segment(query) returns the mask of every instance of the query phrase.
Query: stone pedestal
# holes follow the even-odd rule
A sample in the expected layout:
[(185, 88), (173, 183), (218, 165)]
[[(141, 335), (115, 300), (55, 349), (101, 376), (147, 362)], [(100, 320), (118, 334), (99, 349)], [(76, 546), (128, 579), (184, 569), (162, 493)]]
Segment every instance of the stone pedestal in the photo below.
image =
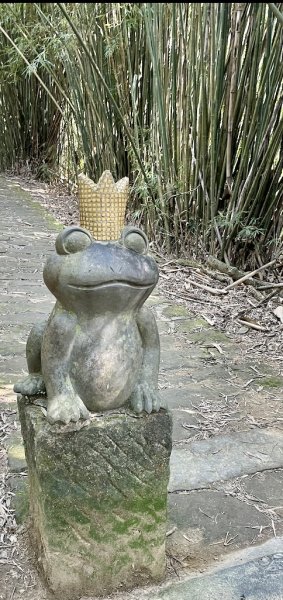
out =
[(171, 415), (164, 411), (139, 418), (124, 410), (92, 416), (90, 421), (67, 425), (49, 425), (40, 407), (26, 403), (21, 395), (18, 399), (19, 411), (29, 476), (31, 528), (33, 541), (41, 568), (48, 585), (58, 598), (65, 600), (90, 595), (106, 595), (112, 592), (162, 580), (165, 574), (165, 541), (167, 493), (171, 447)]

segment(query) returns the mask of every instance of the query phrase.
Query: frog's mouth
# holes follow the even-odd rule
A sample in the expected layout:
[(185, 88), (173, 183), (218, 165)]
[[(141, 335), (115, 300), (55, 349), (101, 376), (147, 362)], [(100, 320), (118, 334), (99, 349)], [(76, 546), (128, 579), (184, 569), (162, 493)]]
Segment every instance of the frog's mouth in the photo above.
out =
[(118, 280), (112, 280), (112, 281), (95, 284), (68, 284), (70, 288), (81, 290), (91, 291), (92, 290), (108, 288), (108, 287), (121, 288), (121, 287), (138, 289), (142, 290), (142, 289), (146, 290), (154, 285), (154, 283), (144, 284), (140, 284), (132, 282), (126, 282)]

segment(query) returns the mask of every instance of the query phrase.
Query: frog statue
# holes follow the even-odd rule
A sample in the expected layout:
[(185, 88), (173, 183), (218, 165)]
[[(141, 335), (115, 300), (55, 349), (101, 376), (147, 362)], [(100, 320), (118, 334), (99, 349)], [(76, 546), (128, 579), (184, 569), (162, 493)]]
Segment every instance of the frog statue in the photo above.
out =
[(160, 401), (157, 389), (160, 350), (157, 326), (152, 310), (142, 306), (158, 282), (158, 268), (153, 258), (148, 255), (148, 241), (146, 236), (139, 228), (125, 227), (118, 242), (96, 242), (87, 230), (76, 225), (64, 229), (56, 238), (56, 253), (49, 257), (43, 271), (44, 282), (57, 300), (48, 320), (35, 325), (29, 334), (26, 350), (29, 377), (14, 385), (14, 391), (25, 396), (32, 396), (47, 392), (47, 418), (50, 423), (76, 421), (89, 418), (89, 411), (98, 412), (110, 410), (128, 405), (137, 413), (159, 411)]

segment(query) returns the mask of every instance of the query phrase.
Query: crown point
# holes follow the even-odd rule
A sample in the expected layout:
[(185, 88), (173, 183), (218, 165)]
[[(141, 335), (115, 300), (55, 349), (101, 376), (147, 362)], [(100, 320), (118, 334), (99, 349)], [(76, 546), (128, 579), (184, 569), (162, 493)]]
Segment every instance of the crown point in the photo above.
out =
[(116, 183), (116, 187), (117, 191), (122, 193), (127, 192), (128, 192), (129, 184), (129, 179), (128, 177), (124, 177)]
[(114, 178), (109, 170), (107, 170), (103, 172), (99, 180), (97, 185), (99, 186), (104, 185), (109, 185), (114, 186), (115, 184)]

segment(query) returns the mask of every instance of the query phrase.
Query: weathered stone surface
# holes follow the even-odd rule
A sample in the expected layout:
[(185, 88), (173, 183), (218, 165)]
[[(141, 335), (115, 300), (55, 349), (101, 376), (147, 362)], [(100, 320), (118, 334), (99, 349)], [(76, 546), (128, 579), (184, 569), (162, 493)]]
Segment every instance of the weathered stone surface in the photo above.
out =
[[(146, 594), (138, 597), (142, 600), (230, 600), (282, 600), (283, 570), (283, 554), (281, 550), (277, 553), (271, 553), (260, 558), (256, 559), (231, 567), (223, 568), (205, 576), (182, 580), (154, 593)], [(129, 600), (134, 600), (136, 599), (130, 597)]]
[(10, 473), (17, 473), (26, 471), (27, 466), (26, 463), (25, 454), (21, 435), (19, 430), (17, 433), (10, 435), (7, 445), (7, 449), (8, 467)]
[(184, 448), (175, 448), (171, 458), (171, 474), (169, 486), (169, 491), (201, 489), (216, 481), (227, 480), (248, 473), (253, 473), (267, 469), (281, 468), (283, 464), (282, 452), (283, 448), (282, 432), (276, 428), (267, 430), (252, 430), (248, 432), (238, 432), (227, 435), (216, 436), (205, 440), (194, 441)]
[(29, 510), (28, 485), (27, 476), (23, 474), (12, 474), (7, 477), (7, 483), (8, 487), (12, 493), (11, 500), (11, 508), (15, 511), (14, 514), (17, 524), (23, 524), (26, 519), (27, 519)]
[(60, 598), (79, 598), (85, 594), (103, 595), (121, 588), (127, 588), (162, 579), (165, 573), (165, 539), (167, 492), (171, 446), (171, 415), (164, 411), (139, 418), (122, 410), (105, 414), (104, 416), (94, 415), (90, 421), (66, 426), (48, 424), (40, 407), (24, 403), (24, 399), (20, 396), (18, 400), (20, 417), (29, 472), (30, 496), (30, 507), (33, 539), (45, 577), (52, 591)]
[[(155, 316), (150, 309), (142, 306), (158, 282), (158, 268), (154, 258), (148, 255), (148, 239), (141, 229), (131, 226), (123, 227), (119, 240), (106, 243), (93, 239), (90, 232), (78, 226), (70, 226), (63, 229), (56, 238), (54, 254), (45, 263), (43, 277), (45, 284), (57, 300), (49, 319), (37, 320), (30, 332), (26, 346), (26, 356), (29, 375), (14, 385), (14, 392), (31, 397), (46, 391), (48, 400), (47, 418), (50, 423), (59, 422), (66, 424), (82, 419), (87, 420), (90, 412), (98, 412), (116, 409), (129, 404), (137, 414), (159, 412), (160, 400), (157, 389), (160, 354), (160, 342)], [(23, 315), (28, 323), (32, 321), (32, 314), (28, 312)], [(14, 362), (9, 368), (15, 373)], [(105, 172), (97, 185), (104, 179)]]
[(194, 412), (196, 411), (196, 406), (198, 406), (206, 400), (215, 401), (216, 394), (215, 391), (203, 387), (199, 384), (194, 384), (190, 382), (187, 387), (174, 388), (170, 388), (164, 389), (160, 391), (160, 395), (163, 401), (167, 403), (169, 409), (175, 409), (186, 408)]
[[(170, 305), (166, 307), (162, 310), (162, 315), (169, 318), (174, 317), (182, 317), (187, 318), (189, 315), (189, 311), (182, 305), (178, 305), (174, 304), (176, 305)], [(202, 322), (206, 325), (205, 321)]]
[[(228, 495), (227, 492), (214, 489), (210, 490), (200, 490), (183, 493), (169, 493), (168, 530), (174, 532), (167, 538), (167, 552), (184, 563), (190, 570), (204, 568), (220, 556), (226, 555), (242, 547), (261, 543), (269, 537), (274, 527), (277, 536), (283, 535), (283, 520), (277, 517), (277, 508), (274, 512), (274, 504), (271, 500), (265, 504), (258, 501), (252, 502), (252, 499), (257, 497), (252, 493), (245, 495), (242, 490), (245, 485), (246, 477), (241, 480), (241, 492)], [(239, 489), (239, 483), (235, 483), (235, 489)], [(250, 478), (251, 483), (256, 476)]]
[[(283, 518), (283, 470), (281, 469), (268, 471), (270, 470), (255, 474), (251, 477), (246, 477), (242, 479), (242, 485), (245, 491), (250, 495), (270, 506), (272, 510), (271, 515), (272, 517), (275, 513)], [(283, 525), (283, 519), (282, 521), (282, 527)]]

